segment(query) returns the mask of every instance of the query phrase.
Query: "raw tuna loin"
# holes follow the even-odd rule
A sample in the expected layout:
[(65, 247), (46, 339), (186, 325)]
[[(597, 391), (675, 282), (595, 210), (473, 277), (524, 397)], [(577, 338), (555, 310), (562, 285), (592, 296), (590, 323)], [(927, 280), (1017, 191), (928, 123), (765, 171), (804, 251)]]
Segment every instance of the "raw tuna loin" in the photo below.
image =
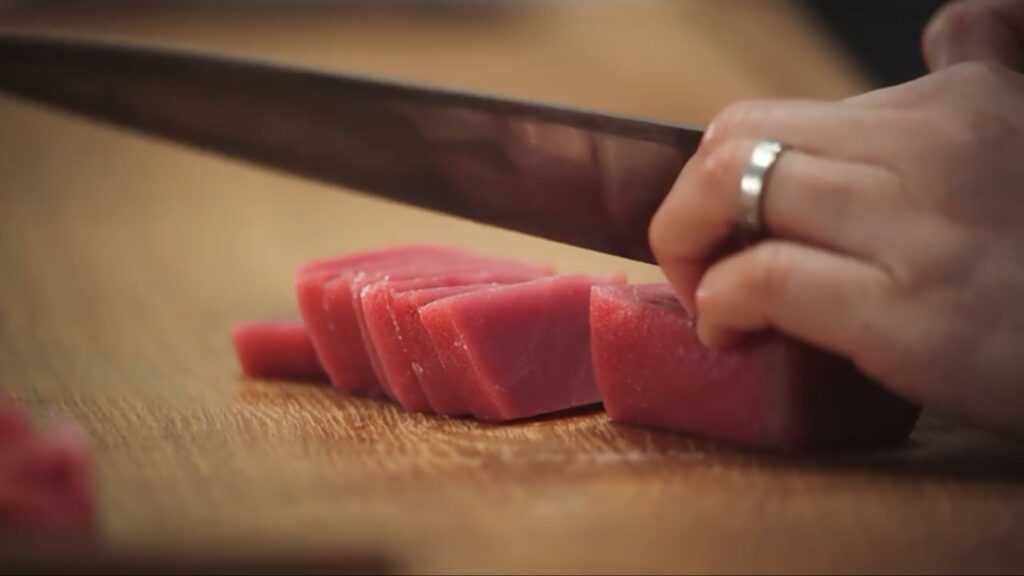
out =
[(590, 324), (596, 381), (611, 419), (621, 422), (679, 431), (751, 447), (783, 449), (842, 447), (866, 447), (899, 441), (908, 435), (919, 415), (919, 408), (892, 395), (862, 376), (849, 362), (777, 335), (758, 336), (735, 349), (717, 352), (705, 348), (697, 338), (692, 321), (667, 284), (631, 286), (595, 286), (592, 296)]

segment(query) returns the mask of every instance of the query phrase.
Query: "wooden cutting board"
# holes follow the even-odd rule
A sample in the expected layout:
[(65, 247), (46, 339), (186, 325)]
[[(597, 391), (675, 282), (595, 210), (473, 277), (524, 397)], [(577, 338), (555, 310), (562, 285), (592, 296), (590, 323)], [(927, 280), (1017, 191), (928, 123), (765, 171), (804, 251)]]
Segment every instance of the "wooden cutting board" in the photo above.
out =
[[(634, 281), (661, 278), (656, 269), (381, 202), (0, 97), (0, 386), (41, 417), (54, 412), (76, 418), (91, 435), (98, 470), (99, 542), (116, 558), (247, 558), (249, 567), (283, 558), (307, 565), (421, 572), (536, 571), (629, 572), (1011, 571), (1024, 569), (1024, 448), (928, 416), (906, 445), (881, 453), (805, 459), (743, 453), (683, 436), (617, 426), (596, 409), (500, 427), (406, 413), (386, 403), (344, 396), (322, 386), (241, 378), (228, 338), (232, 323), (249, 319), (295, 317), (291, 274), (304, 260), (392, 243), (442, 241), (490, 253), (534, 259), (570, 271), (627, 272)], [(219, 50), (697, 123), (734, 98), (784, 96), (832, 98), (854, 93), (869, 85), (798, 11), (780, 2), (733, 0), (729, 2), (577, 3), (479, 6), (467, 12), (353, 8), (261, 9), (247, 16), (193, 8), (107, 12), (42, 9), (0, 17), (8, 28), (71, 31)]]

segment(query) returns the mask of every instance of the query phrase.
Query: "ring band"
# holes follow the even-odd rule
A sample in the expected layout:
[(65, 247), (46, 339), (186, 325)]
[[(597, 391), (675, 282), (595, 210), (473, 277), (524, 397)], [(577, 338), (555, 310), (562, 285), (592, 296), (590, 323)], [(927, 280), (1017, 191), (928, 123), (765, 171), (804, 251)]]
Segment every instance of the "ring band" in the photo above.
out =
[(771, 169), (785, 148), (780, 142), (768, 140), (764, 140), (757, 143), (754, 148), (740, 180), (738, 226), (741, 232), (749, 238), (757, 238), (764, 234), (763, 211), (763, 198), (767, 180)]

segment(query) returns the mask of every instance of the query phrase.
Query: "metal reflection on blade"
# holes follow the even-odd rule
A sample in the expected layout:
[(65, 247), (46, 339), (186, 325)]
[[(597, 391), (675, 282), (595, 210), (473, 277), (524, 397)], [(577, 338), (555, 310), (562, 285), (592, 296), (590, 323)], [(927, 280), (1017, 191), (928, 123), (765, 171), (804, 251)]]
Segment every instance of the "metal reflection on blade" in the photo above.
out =
[(647, 242), (647, 225), (683, 165), (696, 149), (702, 133), (695, 129), (563, 108), (193, 53), (61, 39), (0, 36), (0, 89), (25, 97), (189, 144), (385, 198), (611, 254), (653, 262)]

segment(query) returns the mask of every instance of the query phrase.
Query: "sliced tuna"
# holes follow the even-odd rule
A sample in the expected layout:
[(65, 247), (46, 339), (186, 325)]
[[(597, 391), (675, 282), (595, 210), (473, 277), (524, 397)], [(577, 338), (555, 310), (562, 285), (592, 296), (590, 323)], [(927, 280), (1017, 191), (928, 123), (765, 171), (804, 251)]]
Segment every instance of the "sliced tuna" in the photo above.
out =
[(438, 415), (458, 416), (470, 414), (465, 391), (460, 387), (453, 384), (442, 363), (441, 358), (428, 331), (424, 326), (419, 313), (420, 308), (438, 300), (464, 293), (497, 286), (493, 284), (489, 284), (406, 291), (394, 295), (393, 311), (398, 327), (399, 334), (406, 346), (405, 351), (408, 355), (410, 369), (431, 410)]
[(441, 263), (429, 262), (401, 263), (393, 267), (359, 273), (346, 283), (346, 278), (341, 276), (327, 283), (324, 290), (324, 301), (327, 314), (331, 315), (336, 307), (347, 308), (350, 298), (363, 344), (377, 383), (386, 395), (393, 399), (401, 401), (383, 374), (382, 361), (368, 331), (362, 300), (368, 288), (379, 282), (407, 282), (410, 288), (438, 286), (457, 283), (459, 277), (465, 277), (466, 282), (488, 282), (487, 277), (493, 277), (497, 283), (506, 278), (516, 281), (551, 274), (551, 269), (511, 260), (480, 257), (464, 252), (462, 257)]
[(382, 274), (390, 269), (411, 264), (441, 267), (454, 260), (466, 260), (470, 257), (463, 251), (445, 246), (413, 245), (359, 253), (338, 258), (311, 262), (299, 270), (296, 281), (296, 289), (299, 308), (320, 361), (333, 385), (349, 392), (372, 394), (380, 391), (358, 327), (358, 321), (351, 297), (340, 297), (334, 300), (329, 314), (326, 307), (324, 288), (333, 281), (346, 288), (338, 293), (343, 295), (356, 274)]
[(363, 310), (365, 334), (368, 338), (371, 355), (378, 380), (408, 411), (433, 411), (444, 414), (455, 414), (443, 406), (439, 410), (431, 404), (418, 375), (423, 373), (439, 365), (433, 346), (418, 318), (417, 307), (425, 302), (424, 298), (434, 299), (500, 283), (511, 283), (525, 281), (550, 274), (551, 270), (534, 267), (513, 270), (498, 265), (494, 271), (481, 271), (454, 273), (402, 281), (381, 280), (364, 288), (361, 293), (361, 306)]
[(244, 374), (252, 378), (318, 380), (326, 380), (326, 375), (320, 363), (311, 339), (305, 326), (298, 322), (252, 322), (238, 325), (233, 332), (233, 342), (238, 360)]
[(465, 399), (470, 413), (483, 420), (502, 421), (528, 417), (599, 402), (599, 395), (594, 381), (590, 353), (589, 304), (591, 286), (610, 281), (579, 275), (562, 275), (522, 283), (472, 291), (434, 301), (419, 309), (419, 316), (442, 362), (446, 384)]

